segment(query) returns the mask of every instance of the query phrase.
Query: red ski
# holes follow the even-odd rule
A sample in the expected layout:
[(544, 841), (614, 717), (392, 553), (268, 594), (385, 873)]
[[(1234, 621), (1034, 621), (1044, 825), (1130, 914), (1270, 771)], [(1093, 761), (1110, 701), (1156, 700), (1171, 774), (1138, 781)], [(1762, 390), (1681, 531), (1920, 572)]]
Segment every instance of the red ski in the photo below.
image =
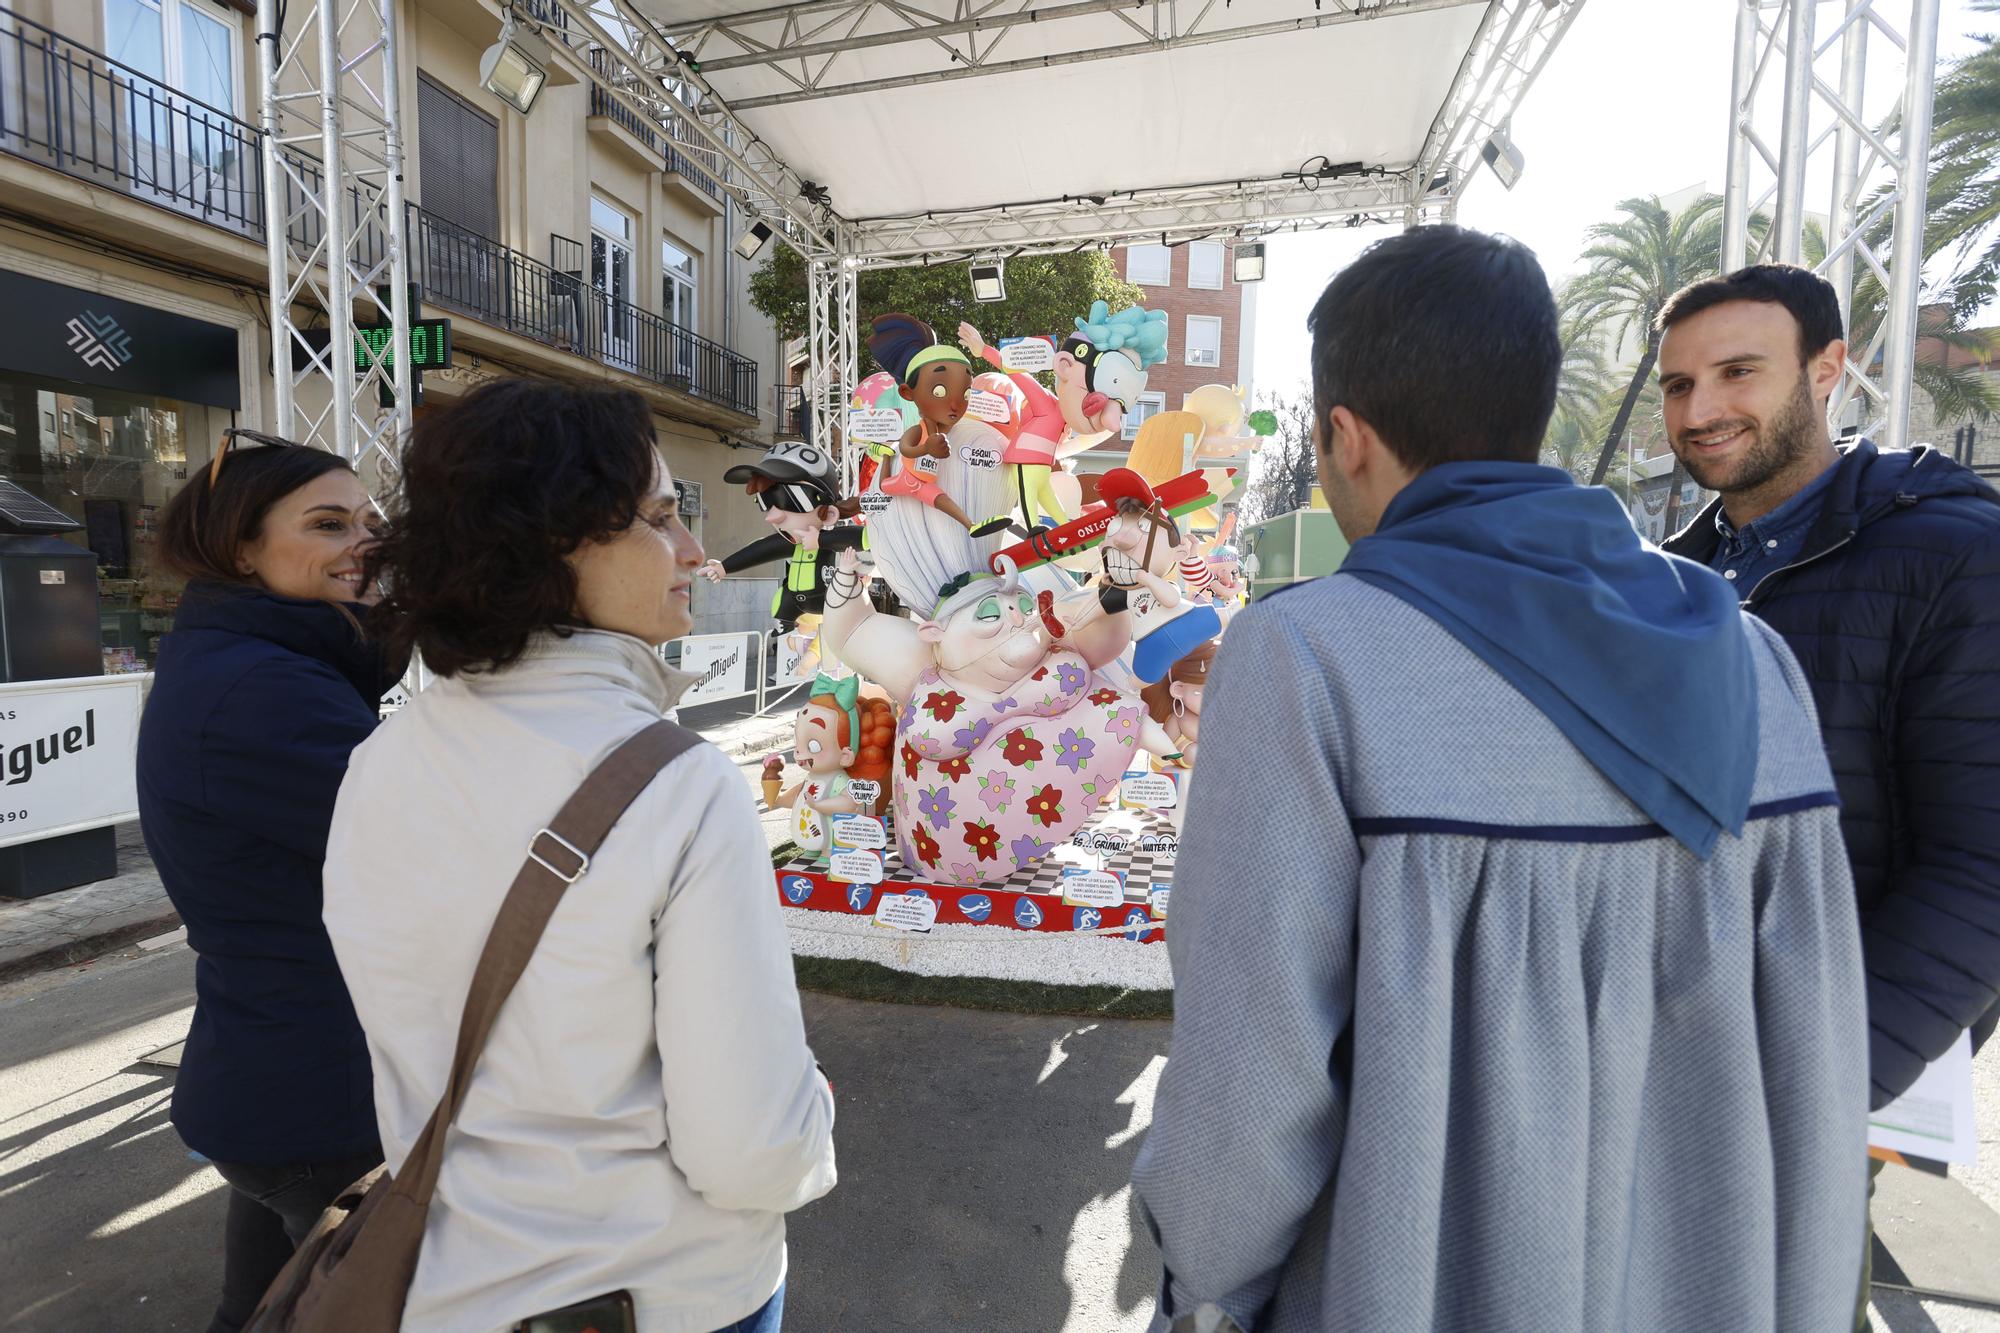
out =
[[(1003, 557), (1024, 570), (1089, 549), (1100, 543), (1116, 511), (1111, 506), (1100, 504), (1067, 524), (1041, 531), (994, 554), (989, 561), (989, 570), (998, 574)], [(1177, 517), (1212, 505), (1216, 498), (1208, 489), (1200, 468), (1172, 479), (1154, 488), (1154, 493), (1165, 511)], [(1228, 467), (1224, 471), (1233, 478), (1237, 469)]]

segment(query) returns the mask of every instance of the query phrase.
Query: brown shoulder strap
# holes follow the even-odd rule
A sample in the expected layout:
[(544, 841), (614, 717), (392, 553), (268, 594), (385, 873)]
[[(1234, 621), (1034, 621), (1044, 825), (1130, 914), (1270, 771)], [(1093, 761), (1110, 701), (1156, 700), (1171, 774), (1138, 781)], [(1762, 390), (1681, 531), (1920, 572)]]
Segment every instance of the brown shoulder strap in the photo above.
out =
[(598, 764), (552, 820), (530, 842), (528, 854), (498, 912), (471, 981), (444, 1094), (396, 1178), (395, 1188), (426, 1205), (433, 1193), (442, 1163), (444, 1131), (453, 1123), (465, 1097), (475, 1066), (501, 1009), (520, 978), (565, 890), (588, 871), (591, 857), (628, 807), (666, 765), (701, 739), (698, 734), (664, 718), (623, 742)]

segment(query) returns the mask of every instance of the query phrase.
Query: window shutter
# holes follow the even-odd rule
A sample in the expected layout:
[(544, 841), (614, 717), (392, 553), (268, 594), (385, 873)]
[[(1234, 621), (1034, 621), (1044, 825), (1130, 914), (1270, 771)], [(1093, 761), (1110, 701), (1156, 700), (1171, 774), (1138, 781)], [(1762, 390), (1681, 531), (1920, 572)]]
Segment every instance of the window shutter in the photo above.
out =
[(478, 235), (493, 240), (499, 240), (497, 121), (420, 71), (418, 93), (421, 202), (425, 210)]

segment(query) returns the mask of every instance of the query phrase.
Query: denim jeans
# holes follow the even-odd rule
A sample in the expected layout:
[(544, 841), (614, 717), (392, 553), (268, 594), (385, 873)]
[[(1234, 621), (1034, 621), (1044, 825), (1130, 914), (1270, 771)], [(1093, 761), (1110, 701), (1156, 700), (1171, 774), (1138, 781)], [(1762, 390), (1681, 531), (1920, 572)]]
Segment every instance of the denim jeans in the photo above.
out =
[(764, 1306), (746, 1318), (717, 1331), (715, 1333), (780, 1333), (785, 1292), (785, 1286), (782, 1282), (778, 1289)]
[(341, 1192), (384, 1160), (379, 1146), (366, 1153), (333, 1161), (283, 1164), (213, 1164), (231, 1188), (225, 1231), (223, 1295), (208, 1327), (208, 1333), (237, 1333), (246, 1323), (263, 1295), (322, 1213)]

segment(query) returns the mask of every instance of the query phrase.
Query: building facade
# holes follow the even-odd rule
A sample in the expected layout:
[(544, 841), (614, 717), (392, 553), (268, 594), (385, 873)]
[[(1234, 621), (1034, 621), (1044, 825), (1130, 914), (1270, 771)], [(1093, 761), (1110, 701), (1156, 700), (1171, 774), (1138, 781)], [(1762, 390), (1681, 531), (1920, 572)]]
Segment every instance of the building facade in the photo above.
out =
[[(21, 315), (0, 332), (0, 474), (81, 521), (73, 540), (97, 552), (106, 660), (141, 669), (170, 621), (180, 588), (150, 557), (157, 511), (208, 459), (228, 425), (270, 429), (275, 415), (264, 237), (273, 216), (302, 226), (295, 200), (266, 200), (257, 112), (261, 94), (249, 0), (14, 0), (0, 4), (0, 298)], [(500, 33), (503, 8), (492, 0), (438, 0), (399, 7), (399, 89), (409, 206), (402, 222), (422, 316), (451, 319), (455, 365), (424, 376), (421, 414), (501, 375), (553, 375), (630, 387), (651, 405), (659, 450), (677, 480), (695, 483), (692, 524), (709, 548), (730, 550), (762, 532), (756, 512), (721, 483), (721, 472), (770, 440), (779, 345), (771, 324), (748, 305), (746, 264), (730, 249), (741, 218), (701, 167), (707, 153), (560, 70), (525, 117), (481, 89), (479, 59)], [(763, 628), (772, 577), (696, 589), (697, 630)]]
[(1094, 476), (1124, 463), (1141, 423), (1156, 412), (1182, 409), (1189, 392), (1208, 384), (1240, 385), (1248, 399), (1252, 391), (1256, 283), (1237, 284), (1231, 271), (1229, 247), (1222, 241), (1198, 240), (1175, 245), (1143, 244), (1115, 248), (1111, 255), (1121, 277), (1143, 289), (1142, 306), (1167, 313), (1169, 328), (1166, 360), (1152, 367), (1136, 410), (1126, 418), (1121, 440), (1108, 441), (1074, 459), (1087, 500), (1094, 496)]

